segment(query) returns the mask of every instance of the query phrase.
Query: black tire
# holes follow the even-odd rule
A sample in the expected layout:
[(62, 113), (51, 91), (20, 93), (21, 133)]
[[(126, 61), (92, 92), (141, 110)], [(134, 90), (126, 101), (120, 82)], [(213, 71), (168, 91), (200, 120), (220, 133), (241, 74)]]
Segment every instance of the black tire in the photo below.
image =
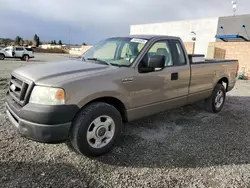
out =
[[(208, 99), (205, 100), (205, 107), (208, 112), (216, 113), (220, 112), (224, 105), (226, 98), (226, 91), (225, 87), (221, 84), (218, 83), (215, 87), (211, 95)], [(216, 106), (216, 97), (218, 93), (219, 92), (221, 91), (222, 93), (223, 101), (220, 106)]]
[(0, 54), (0, 60), (4, 60), (5, 58), (4, 54)]
[(29, 55), (23, 55), (23, 58), (22, 56), (21, 60), (26, 61), (26, 57), (27, 58), (29, 59)]
[[(122, 119), (121, 115), (118, 110), (114, 107), (106, 103), (100, 102), (96, 102), (91, 104), (90, 104), (82, 109), (76, 116), (74, 119), (70, 132), (69, 139), (69, 143), (72, 147), (75, 150), (79, 153), (88, 157), (94, 157), (102, 155), (110, 151), (113, 147), (114, 143), (116, 143), (122, 131)], [(104, 115), (111, 117), (115, 125), (114, 135), (110, 141), (107, 145), (101, 148), (95, 148), (90, 145), (87, 139), (87, 133), (92, 122), (97, 118), (101, 116), (106, 116)], [(98, 134), (97, 131), (94, 133)]]

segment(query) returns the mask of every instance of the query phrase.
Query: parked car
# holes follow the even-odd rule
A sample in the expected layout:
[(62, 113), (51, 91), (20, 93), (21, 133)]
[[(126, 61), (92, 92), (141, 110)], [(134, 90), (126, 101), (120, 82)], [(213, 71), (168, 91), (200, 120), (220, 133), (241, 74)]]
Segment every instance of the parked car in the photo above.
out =
[(33, 58), (34, 58), (34, 54), (32, 48), (25, 47), (21, 46), (10, 46), (0, 50), (0, 60), (4, 60), (6, 58), (19, 58), (24, 61), (28, 58), (28, 59)]
[(99, 156), (111, 150), (121, 133), (124, 122), (131, 121), (167, 110), (203, 100), (205, 101), (205, 110), (216, 114), (222, 110), (226, 97), (226, 93), (233, 89), (236, 81), (238, 66), (238, 60), (225, 60), (207, 59), (194, 55), (188, 55), (180, 38), (165, 36), (131, 36), (129, 37), (115, 37), (104, 40), (85, 52), (80, 60), (69, 60), (64, 62), (25, 66), (17, 69), (12, 72), (9, 89), (6, 96), (7, 113), (10, 120), (21, 134), (28, 138), (39, 142), (54, 143), (66, 141), (79, 153), (88, 156)]

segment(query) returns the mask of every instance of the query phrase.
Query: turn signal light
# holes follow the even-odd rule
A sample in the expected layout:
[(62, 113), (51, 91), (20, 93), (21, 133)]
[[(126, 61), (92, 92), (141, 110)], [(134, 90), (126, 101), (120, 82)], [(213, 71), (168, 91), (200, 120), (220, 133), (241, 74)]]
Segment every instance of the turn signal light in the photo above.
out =
[(57, 90), (55, 98), (60, 101), (65, 99), (65, 93), (63, 89), (58, 89), (60, 90)]

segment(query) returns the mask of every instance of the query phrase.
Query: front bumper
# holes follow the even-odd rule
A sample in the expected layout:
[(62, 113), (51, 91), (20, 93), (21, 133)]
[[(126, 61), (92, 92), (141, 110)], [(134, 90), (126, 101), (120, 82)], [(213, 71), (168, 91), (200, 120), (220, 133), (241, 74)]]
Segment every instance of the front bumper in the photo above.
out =
[(7, 115), (12, 124), (13, 124), (20, 134), (28, 138), (39, 142), (52, 143), (56, 143), (61, 142), (67, 140), (71, 123), (75, 115), (79, 109), (76, 105), (65, 105), (55, 106), (31, 104), (29, 103), (23, 107), (21, 107), (12, 99), (10, 95), (6, 95), (6, 99)]

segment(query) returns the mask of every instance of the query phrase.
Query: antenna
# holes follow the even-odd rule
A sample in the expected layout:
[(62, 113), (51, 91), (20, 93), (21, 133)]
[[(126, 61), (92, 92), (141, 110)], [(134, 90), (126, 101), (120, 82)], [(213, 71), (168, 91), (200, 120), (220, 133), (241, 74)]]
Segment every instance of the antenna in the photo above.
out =
[(232, 0), (232, 7), (234, 14), (235, 17), (235, 13), (237, 8), (237, 0)]
[(69, 58), (71, 58), (70, 52), (71, 48), (71, 26), (69, 24)]

